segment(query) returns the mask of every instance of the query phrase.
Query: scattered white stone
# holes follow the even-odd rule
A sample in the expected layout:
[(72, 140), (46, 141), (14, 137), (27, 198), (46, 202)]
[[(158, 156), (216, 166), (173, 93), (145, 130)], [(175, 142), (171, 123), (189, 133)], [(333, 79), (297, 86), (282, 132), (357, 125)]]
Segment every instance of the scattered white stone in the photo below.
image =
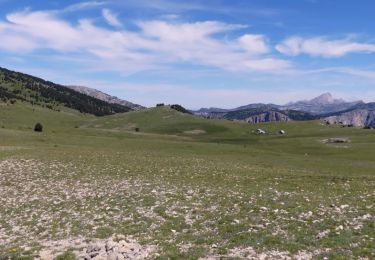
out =
[(39, 256), (35, 259), (46, 260), (53, 259), (62, 254), (68, 249), (72, 249), (77, 258), (81, 260), (88, 260), (92, 259), (97, 260), (109, 260), (132, 259), (139, 260), (149, 258), (156, 251), (157, 247), (152, 245), (141, 245), (134, 240), (131, 239), (123, 240), (116, 242), (112, 239), (119, 237), (115, 237), (105, 240), (95, 240), (90, 242), (86, 242), (86, 239), (82, 238), (57, 241), (50, 241), (42, 244), (43, 248), (39, 253)]
[(336, 231), (339, 231), (344, 229), (343, 225), (340, 225), (336, 227)]
[(240, 224), (240, 220), (236, 219), (234, 219), (233, 223), (234, 221), (234, 224)]
[(362, 216), (361, 219), (363, 220), (367, 220), (372, 218), (372, 215), (370, 214), (366, 214)]
[(330, 232), (330, 230), (326, 230), (321, 232), (317, 235), (317, 239), (321, 239), (327, 236)]

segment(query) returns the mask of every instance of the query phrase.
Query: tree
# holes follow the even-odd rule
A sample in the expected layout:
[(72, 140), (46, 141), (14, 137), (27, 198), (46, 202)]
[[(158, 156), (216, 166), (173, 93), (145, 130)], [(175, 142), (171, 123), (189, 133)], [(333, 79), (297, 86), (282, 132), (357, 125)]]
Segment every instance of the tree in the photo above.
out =
[(34, 128), (34, 131), (37, 132), (42, 132), (43, 131), (43, 127), (41, 123), (37, 123)]

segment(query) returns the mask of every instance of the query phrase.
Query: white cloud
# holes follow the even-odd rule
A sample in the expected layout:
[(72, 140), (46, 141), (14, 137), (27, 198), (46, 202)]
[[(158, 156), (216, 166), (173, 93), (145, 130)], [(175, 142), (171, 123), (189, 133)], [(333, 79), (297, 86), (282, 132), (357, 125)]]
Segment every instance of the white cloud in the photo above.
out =
[(269, 52), (269, 49), (266, 43), (265, 37), (262, 35), (254, 35), (246, 34), (239, 38), (239, 41), (240, 43), (246, 51), (251, 52), (249, 53), (261, 54)]
[(118, 20), (117, 15), (113, 14), (109, 9), (103, 9), (102, 12), (102, 14), (105, 19), (108, 23), (109, 24), (115, 27), (121, 27), (122, 25), (120, 21)]
[(240, 25), (228, 24), (220, 22), (212, 21), (189, 23), (169, 23), (165, 21), (144, 21), (138, 23), (139, 27), (144, 31), (142, 32), (148, 36), (156, 37), (162, 40), (177, 42), (194, 42), (204, 40), (209, 36), (215, 34), (243, 28), (246, 26)]
[(371, 53), (375, 52), (375, 44), (360, 43), (351, 41), (346, 39), (344, 40), (328, 40), (322, 37), (318, 37), (305, 39), (301, 37), (290, 37), (285, 40), (276, 46), (276, 49), (280, 52), (287, 55), (296, 56), (302, 54), (307, 54), (312, 56), (331, 57), (340, 57), (350, 53)]
[[(48, 49), (67, 57), (83, 56), (87, 55), (89, 66), (101, 66), (115, 70), (126, 72), (134, 72), (158, 67), (171, 66), (181, 63), (185, 63), (213, 67), (233, 71), (266, 71), (273, 72), (288, 69), (290, 65), (289, 61), (264, 56), (269, 50), (264, 36), (248, 34), (232, 39), (228, 39), (226, 34), (234, 30), (246, 28), (242, 25), (230, 24), (212, 21), (189, 23), (182, 23), (170, 21), (138, 21), (138, 31), (116, 30), (110, 30), (96, 25), (88, 19), (81, 19), (74, 25), (60, 18), (53, 12), (26, 12), (7, 14), (7, 22), (0, 22), (0, 48), (10, 51), (19, 52), (30, 52)], [(108, 22), (114, 25), (120, 25), (115, 18), (108, 10), (102, 14), (107, 16)], [(93, 65), (92, 59), (97, 59), (97, 62)]]
[[(19, 52), (30, 52), (38, 48), (42, 45), (49, 45), (53, 43), (55, 44), (57, 48), (63, 49), (63, 46), (71, 45), (73, 40), (78, 36), (75, 30), (72, 30), (68, 24), (57, 20), (52, 20), (48, 14), (43, 12), (36, 12), (32, 13), (23, 12), (19, 13), (15, 13), (7, 15), (7, 22), (0, 23), (0, 35), (2, 40), (0, 42), (0, 48), (10, 51)], [(32, 31), (28, 29), (33, 28)]]
[(168, 23), (164, 21), (148, 21), (138, 23), (145, 37), (152, 37), (158, 39), (150, 48), (160, 53), (167, 53), (171, 59), (186, 61), (197, 64), (218, 67), (232, 71), (273, 71), (282, 70), (291, 66), (288, 61), (270, 58), (263, 58), (259, 56), (268, 52), (268, 48), (264, 36), (247, 34), (231, 41), (227, 40), (218, 40), (215, 35), (237, 29), (244, 28), (244, 26), (223, 23), (212, 21), (178, 24)]

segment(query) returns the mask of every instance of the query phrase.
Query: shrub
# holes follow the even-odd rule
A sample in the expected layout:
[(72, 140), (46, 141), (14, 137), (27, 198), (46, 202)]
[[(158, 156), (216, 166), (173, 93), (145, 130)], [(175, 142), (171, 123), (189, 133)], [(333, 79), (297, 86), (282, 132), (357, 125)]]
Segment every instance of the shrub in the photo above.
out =
[(164, 106), (164, 103), (160, 103), (156, 105), (156, 107), (160, 107)]
[(141, 131), (140, 130), (140, 128), (136, 127), (135, 130), (137, 132)]
[(34, 131), (37, 132), (42, 132), (43, 131), (43, 127), (41, 123), (37, 123), (34, 128)]

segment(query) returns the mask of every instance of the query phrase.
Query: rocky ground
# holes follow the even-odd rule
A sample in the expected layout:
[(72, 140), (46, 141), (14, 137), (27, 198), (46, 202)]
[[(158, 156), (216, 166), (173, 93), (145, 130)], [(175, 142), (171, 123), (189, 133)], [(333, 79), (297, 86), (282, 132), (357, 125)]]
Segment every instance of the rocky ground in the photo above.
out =
[(108, 239), (96, 239), (92, 241), (87, 241), (89, 240), (81, 238), (75, 239), (69, 239), (57, 241), (50, 241), (42, 243), (43, 248), (34, 257), (38, 259), (54, 259), (64, 254), (72, 254), (77, 258), (82, 260), (97, 259), (95, 260), (103, 259), (113, 260), (134, 259), (145, 259), (150, 258), (156, 250), (156, 246), (142, 246), (133, 239), (126, 238), (123, 236), (114, 236)]
[[(140, 259), (170, 256), (198, 259), (216, 259), (223, 257), (258, 259), (306, 259), (329, 256), (339, 251), (349, 257), (357, 249), (368, 248), (371, 255), (371, 245), (375, 243), (373, 233), (375, 192), (370, 181), (361, 187), (362, 193), (356, 193), (357, 183), (350, 180), (330, 181), (323, 187), (296, 186), (290, 189), (284, 186), (286, 179), (274, 177), (267, 180), (268, 188), (261, 181), (268, 173), (255, 166), (236, 165), (238, 172), (253, 172), (251, 176), (232, 175), (218, 162), (207, 162), (198, 158), (177, 163), (172, 159), (168, 167), (163, 162), (154, 162), (159, 168), (158, 172), (151, 166), (118, 156), (127, 160), (125, 164), (106, 163), (101, 169), (84, 162), (84, 156), (81, 163), (74, 162), (47, 161), (14, 157), (0, 161), (0, 250), (4, 257), (29, 256), (42, 259), (50, 259), (69, 252), (81, 259)], [(173, 176), (182, 176), (199, 179), (202, 173), (208, 174), (214, 168), (215, 172), (210, 178), (211, 185), (203, 179), (194, 185), (186, 180), (181, 185)], [(232, 181), (230, 187), (215, 182), (217, 177)], [(151, 173), (141, 178), (131, 170)], [(320, 189), (328, 194), (317, 195)], [(102, 156), (101, 161), (113, 160)], [(185, 175), (186, 170), (193, 172)]]

